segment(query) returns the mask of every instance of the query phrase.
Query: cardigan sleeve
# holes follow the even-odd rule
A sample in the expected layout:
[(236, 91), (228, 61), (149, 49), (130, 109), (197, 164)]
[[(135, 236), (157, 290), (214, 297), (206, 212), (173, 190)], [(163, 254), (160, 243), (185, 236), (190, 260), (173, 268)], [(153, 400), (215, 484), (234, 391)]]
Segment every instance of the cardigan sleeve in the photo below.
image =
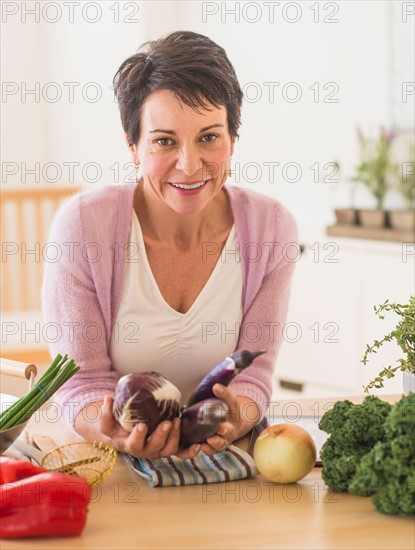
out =
[[(257, 293), (250, 305), (243, 318), (236, 351), (244, 349), (251, 351), (266, 350), (264, 354), (256, 358), (253, 364), (233, 379), (229, 386), (238, 395), (248, 397), (258, 405), (262, 418), (266, 413), (270, 405), (272, 393), (272, 379), (277, 356), (283, 340), (283, 329), (287, 316), (292, 277), (297, 258), (292, 252), (288, 254), (289, 245), (296, 246), (298, 251), (298, 233), (296, 221), (289, 211), (281, 207), (278, 217), (279, 249), (280, 253), (276, 255), (274, 267), (265, 275)], [(242, 411), (249, 420), (250, 411)]]
[[(45, 261), (42, 288), (42, 308), (45, 325), (51, 335), (48, 339), (49, 350), (52, 356), (67, 354), (69, 359), (73, 359), (82, 368), (55, 393), (54, 400), (60, 408), (61, 417), (73, 428), (76, 416), (87, 404), (103, 400), (105, 394), (114, 395), (118, 376), (111, 368), (111, 362), (108, 354), (107, 331), (92, 269), (92, 263), (87, 254), (88, 248), (82, 231), (81, 214), (81, 198), (77, 196), (69, 201), (56, 215), (49, 235), (48, 245), (56, 250), (57, 261)], [(96, 418), (87, 419), (92, 422), (99, 420), (100, 412), (97, 408)]]

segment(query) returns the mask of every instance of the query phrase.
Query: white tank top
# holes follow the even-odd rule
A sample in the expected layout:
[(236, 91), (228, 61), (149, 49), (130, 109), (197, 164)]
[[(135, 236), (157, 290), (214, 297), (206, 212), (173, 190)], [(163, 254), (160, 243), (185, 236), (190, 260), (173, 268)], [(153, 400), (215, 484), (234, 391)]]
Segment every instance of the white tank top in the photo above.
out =
[(207, 282), (191, 307), (186, 313), (179, 313), (166, 303), (156, 283), (147, 258), (141, 227), (137, 215), (133, 210), (130, 239), (137, 254), (131, 254), (132, 261), (125, 263), (122, 296), (111, 338), (110, 355), (113, 367), (121, 376), (133, 372), (157, 371), (178, 387), (182, 395), (181, 404), (185, 404), (198, 383), (209, 370), (236, 348), (242, 319), (242, 296), (243, 288), (242, 267), (239, 256), (235, 225), (233, 225), (219, 259)]

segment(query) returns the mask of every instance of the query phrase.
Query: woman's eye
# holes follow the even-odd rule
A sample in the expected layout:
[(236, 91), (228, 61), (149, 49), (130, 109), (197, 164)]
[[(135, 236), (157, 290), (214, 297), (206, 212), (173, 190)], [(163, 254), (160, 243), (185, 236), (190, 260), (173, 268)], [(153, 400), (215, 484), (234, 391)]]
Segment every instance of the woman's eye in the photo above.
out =
[(203, 136), (202, 139), (203, 141), (206, 138), (210, 138), (205, 141), (209, 142), (211, 142), (215, 141), (218, 136), (217, 134), (207, 134)]
[[(164, 146), (168, 146), (173, 144), (175, 142), (169, 138), (158, 138), (153, 141), (157, 145)], [(216, 134), (207, 134), (203, 136), (202, 135), (201, 141), (205, 143), (210, 143), (216, 140), (219, 136)]]
[(170, 144), (165, 142), (169, 142), (172, 140), (169, 138), (158, 138), (153, 142), (159, 145), (165, 146)]

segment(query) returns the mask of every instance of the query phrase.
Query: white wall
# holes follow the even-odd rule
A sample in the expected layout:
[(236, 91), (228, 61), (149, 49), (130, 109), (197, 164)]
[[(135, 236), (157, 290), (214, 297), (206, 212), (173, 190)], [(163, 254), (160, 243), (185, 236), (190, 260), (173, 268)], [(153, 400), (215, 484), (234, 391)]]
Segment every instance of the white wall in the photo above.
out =
[[(48, 151), (51, 159), (61, 163), (68, 159), (80, 162), (80, 166), (77, 172), (82, 180), (82, 172), (86, 177), (88, 185), (92, 185), (94, 178), (103, 172), (96, 184), (114, 183), (117, 179), (121, 182), (131, 174), (131, 170), (124, 169), (125, 163), (129, 163), (130, 159), (124, 140), (117, 104), (111, 87), (114, 74), (123, 60), (136, 51), (141, 43), (155, 36), (154, 27), (160, 32), (168, 32), (176, 26), (174, 3), (164, 3), (164, 8), (157, 18), (147, 16), (148, 3), (138, 3), (136, 11), (133, 3), (120, 3), (119, 13), (109, 8), (115, 4), (108, 2), (101, 2), (102, 10), (102, 19), (95, 25), (80, 19), (76, 26), (65, 24), (50, 28), (48, 34), (48, 76), (49, 80), (80, 82), (78, 90), (83, 88), (84, 93), (77, 92), (77, 101), (71, 104), (64, 101), (54, 105), (49, 105), (49, 120)], [(87, 82), (93, 83), (89, 89), (93, 99), (96, 90), (103, 93), (98, 101), (92, 103), (82, 96), (89, 98)], [(95, 163), (98, 168), (87, 168), (90, 163)]]
[[(35, 162), (43, 163), (46, 152), (45, 147), (46, 143), (45, 136), (48, 123), (45, 111), (45, 105), (40, 96), (40, 87), (34, 83), (46, 80), (45, 47), (45, 36), (39, 24), (29, 19), (23, 24), (17, 14), (8, 16), (4, 10), (5, 3), (1, 3), (1, 74), (2, 82), (1, 115), (1, 139), (2, 183), (9, 182), (21, 185), (21, 163), (26, 162), (28, 168), (33, 167)], [(30, 94), (28, 90), (34, 90), (37, 94)], [(11, 8), (18, 3), (9, 3)]]
[[(218, 42), (225, 48), (250, 99), (244, 103), (241, 137), (235, 157), (252, 183), (245, 180), (242, 184), (279, 198), (297, 215), (303, 235), (311, 232), (319, 234), (333, 219), (332, 208), (349, 202), (349, 187), (314, 181), (314, 173), (309, 167), (316, 163), (320, 166), (322, 178), (329, 174), (322, 169), (325, 163), (336, 160), (341, 162), (345, 177), (350, 175), (357, 161), (357, 143), (355, 129), (358, 125), (369, 131), (377, 131), (380, 125), (391, 125), (390, 68), (390, 3), (386, 1), (343, 1), (334, 3), (320, 2), (319, 23), (313, 21), (317, 14), (309, 8), (317, 3), (297, 2), (300, 11), (294, 7), (285, 10), (290, 2), (281, 2), (275, 9), (272, 23), (269, 9), (261, 2), (240, 3), (236, 14), (229, 11), (236, 3), (182, 2), (185, 28), (206, 34)], [(293, 167), (284, 177), (282, 168), (292, 161), (301, 167), (302, 178), (295, 182), (297, 171)], [(286, 100), (282, 92), (283, 86), (293, 81), (302, 93), (300, 101), (290, 102), (295, 96), (295, 86), (286, 87)], [(373, 207), (372, 198), (363, 191), (357, 196), (361, 206)], [(273, 102), (265, 82), (279, 82)], [(275, 173), (276, 177), (270, 181), (270, 170), (265, 163), (281, 162)], [(309, 87), (318, 82), (320, 87), (320, 97), (316, 97)], [(256, 167), (248, 168), (249, 163), (257, 163), (263, 176), (257, 181)], [(323, 101), (337, 86), (338, 90), (332, 97), (337, 103)], [(324, 23), (324, 19), (338, 19), (338, 23)], [(322, 88), (329, 82), (335, 82), (326, 91)], [(263, 95), (253, 102), (257, 91)]]
[[(337, 159), (343, 164), (343, 179), (350, 176), (357, 159), (356, 125), (371, 132), (392, 122), (390, 1), (326, 2), (311, 2), (218, 2), (184, 1), (118, 2), (89, 2), (74, 3), (73, 12), (62, 4), (58, 11), (55, 2), (21, 2), (17, 13), (9, 13), (19, 3), (3, 2), (2, 72), (4, 81), (15, 82), (19, 90), (39, 85), (39, 103), (30, 94), (23, 100), (18, 93), (2, 100), (2, 161), (18, 163), (17, 174), (3, 173), (3, 185), (23, 184), (22, 162), (40, 162), (40, 181), (66, 185), (72, 176), (75, 183), (90, 186), (128, 180), (130, 160), (125, 148), (117, 107), (111, 89), (112, 78), (120, 63), (143, 42), (174, 30), (187, 29), (206, 34), (224, 47), (233, 63), (247, 98), (244, 102), (241, 135), (234, 158), (235, 183), (280, 198), (297, 216), (302, 232), (320, 234), (333, 218), (332, 207), (349, 203), (349, 186), (315, 181), (315, 172), (309, 167), (318, 164), (320, 178), (330, 175), (323, 165)], [(357, 206), (372, 206), (372, 198), (363, 189), (357, 196)], [(26, 175), (27, 184), (35, 183), (35, 175)], [(302, 99), (289, 102), (299, 90)], [(336, 103), (327, 102), (330, 92)], [(24, 13), (37, 8), (37, 14)], [(280, 163), (274, 169), (267, 163)], [(54, 102), (56, 92), (62, 95)], [(8, 164), (3, 169), (14, 170)]]
[[(38, 162), (39, 183), (54, 185), (80, 184), (89, 187), (126, 181), (131, 174), (130, 159), (124, 140), (117, 106), (111, 88), (113, 75), (123, 60), (136, 51), (141, 43), (175, 30), (190, 30), (205, 34), (223, 46), (234, 66), (246, 96), (243, 107), (243, 121), (233, 161), (235, 172), (232, 183), (278, 198), (294, 213), (300, 227), (300, 239), (311, 241), (325, 235), (325, 226), (333, 221), (333, 207), (349, 204), (349, 187), (346, 182), (358, 160), (355, 126), (374, 133), (382, 125), (393, 126), (400, 80), (392, 81), (391, 1), (373, 0), (323, 2), (243, 2), (153, 1), (146, 2), (74, 2), (73, 13), (62, 2), (2, 2), (2, 80), (15, 95), (2, 95), (2, 186), (24, 185), (24, 164), (33, 169)], [(315, 174), (309, 167), (318, 165), (321, 179), (327, 176), (324, 165), (337, 160), (343, 165), (341, 184), (314, 181)], [(399, 72), (399, 79), (414, 80), (409, 50), (395, 50), (405, 62)], [(408, 44), (408, 27), (413, 24), (414, 16), (408, 16), (405, 23), (395, 16), (395, 36), (403, 29)], [(372, 198), (363, 189), (356, 195), (355, 206), (373, 206)], [(289, 162), (300, 168), (302, 174), (298, 182), (288, 181), (296, 177), (295, 167), (287, 170)], [(39, 98), (23, 93), (25, 85), (28, 90), (38, 86)], [(26, 174), (26, 186), (38, 183), (34, 175)], [(327, 102), (327, 95), (334, 90), (335, 103)], [(386, 206), (397, 204), (398, 199), (391, 195)], [(292, 102), (296, 89), (301, 91), (301, 99)], [(280, 163), (273, 173), (268, 163)], [(275, 83), (275, 97), (271, 96), (271, 83)], [(58, 101), (54, 101), (55, 92), (62, 94)], [(270, 4), (276, 6), (272, 20)], [(96, 90), (101, 96), (94, 100)]]
[[(111, 87), (114, 74), (124, 59), (135, 52), (142, 42), (177, 28), (177, 7), (174, 2), (162, 3), (164, 7), (155, 14), (153, 4), (138, 2), (118, 2), (118, 9), (115, 2), (76, 2), (72, 9), (56, 2), (29, 2), (21, 2), (15, 14), (10, 11), (19, 3), (9, 1), (7, 10), (2, 6), (3, 33), (2, 64), (3, 81), (19, 91), (14, 95), (3, 96), (2, 111), (3, 116), (2, 131), (3, 186), (21, 185), (24, 178), (28, 185), (42, 184), (63, 185), (74, 183), (89, 187), (123, 181), (132, 171), (124, 165), (130, 161), (125, 144), (117, 106)], [(37, 86), (38, 97), (20, 92)], [(37, 174), (26, 173), (24, 163), (33, 170), (37, 161)]]

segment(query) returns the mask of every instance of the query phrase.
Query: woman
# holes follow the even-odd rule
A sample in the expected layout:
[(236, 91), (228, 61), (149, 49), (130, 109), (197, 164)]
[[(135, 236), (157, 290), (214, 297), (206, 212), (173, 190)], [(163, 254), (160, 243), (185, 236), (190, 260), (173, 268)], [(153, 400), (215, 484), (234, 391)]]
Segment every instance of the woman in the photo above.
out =
[[(113, 80), (128, 148), (141, 176), (135, 185), (109, 186), (79, 194), (68, 202), (55, 219), (49, 240), (60, 244), (61, 258), (45, 266), (43, 296), (45, 322), (59, 325), (59, 338), (50, 345), (51, 355), (68, 353), (82, 368), (56, 395), (66, 421), (83, 437), (111, 443), (121, 451), (137, 457), (152, 459), (172, 455), (192, 459), (200, 450), (209, 455), (226, 449), (229, 444), (247, 434), (266, 413), (272, 391), (272, 374), (287, 313), (289, 290), (294, 263), (287, 256), (287, 246), (296, 243), (296, 224), (291, 214), (277, 201), (255, 192), (225, 185), (240, 124), (242, 93), (232, 66), (222, 48), (203, 35), (190, 32), (175, 32), (159, 40), (148, 43), (122, 64)], [(227, 388), (216, 384), (214, 394), (228, 404), (231, 414), (214, 435), (201, 444), (179, 450), (180, 421), (161, 423), (148, 439), (145, 425), (136, 426), (131, 434), (123, 430), (112, 415), (113, 396), (118, 377), (129, 372), (156, 370), (180, 388), (183, 405), (198, 382), (218, 361), (238, 349), (267, 350), (252, 365), (236, 377)]]

